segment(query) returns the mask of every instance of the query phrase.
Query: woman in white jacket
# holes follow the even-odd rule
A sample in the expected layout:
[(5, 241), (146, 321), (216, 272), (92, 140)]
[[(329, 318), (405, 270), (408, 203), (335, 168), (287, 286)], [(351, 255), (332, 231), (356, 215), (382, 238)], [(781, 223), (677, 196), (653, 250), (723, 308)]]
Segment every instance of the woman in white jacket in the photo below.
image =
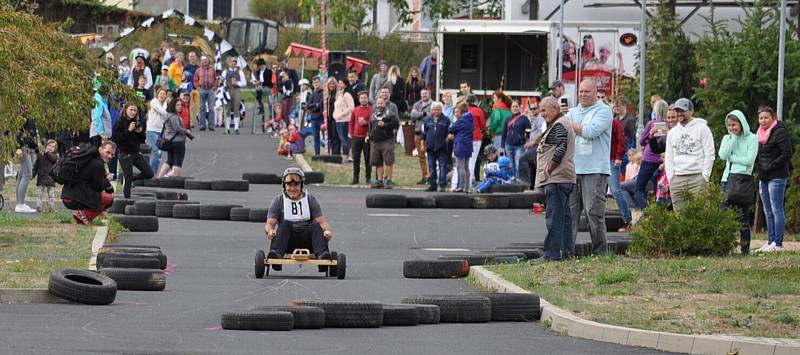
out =
[(155, 145), (161, 134), (165, 122), (169, 115), (166, 110), (167, 106), (172, 99), (166, 89), (162, 88), (158, 90), (156, 97), (151, 100), (147, 118), (146, 133), (147, 143), (150, 147), (152, 151), (149, 163), (154, 172), (158, 171), (162, 151)]
[(333, 117), (336, 123), (336, 131), (341, 142), (342, 154), (344, 156), (350, 157), (349, 150), (350, 150), (349, 131), (349, 123), (350, 117), (354, 109), (354, 101), (350, 93), (345, 90), (346, 86), (346, 80), (341, 78), (336, 80), (336, 89)]

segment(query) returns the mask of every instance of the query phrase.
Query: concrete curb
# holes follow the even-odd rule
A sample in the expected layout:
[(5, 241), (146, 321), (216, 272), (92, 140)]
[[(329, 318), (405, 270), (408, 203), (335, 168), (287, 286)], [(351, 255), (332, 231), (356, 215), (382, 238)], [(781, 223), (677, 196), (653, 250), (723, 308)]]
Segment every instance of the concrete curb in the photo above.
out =
[[(688, 335), (644, 330), (603, 324), (583, 319), (570, 312), (557, 307), (540, 298), (541, 312), (541, 321), (555, 331), (574, 337), (619, 344), (623, 345), (653, 348), (660, 350), (680, 353), (717, 355), (735, 352), (739, 355), (779, 355), (800, 354), (800, 340), (781, 338), (766, 338), (734, 336), (700, 335)], [(479, 266), (472, 266), (469, 271), (481, 285), (495, 290), (502, 293), (531, 293), (526, 290), (504, 279), (499, 275)]]
[[(23, 288), (19, 289), (13, 288), (0, 288), (0, 304), (21, 303), (67, 303), (67, 301), (50, 294), (47, 288)], [(98, 249), (103, 246), (108, 234), (108, 227), (102, 226), (97, 227), (95, 236), (92, 243), (92, 255), (89, 261), (89, 270), (96, 270), (96, 258)]]

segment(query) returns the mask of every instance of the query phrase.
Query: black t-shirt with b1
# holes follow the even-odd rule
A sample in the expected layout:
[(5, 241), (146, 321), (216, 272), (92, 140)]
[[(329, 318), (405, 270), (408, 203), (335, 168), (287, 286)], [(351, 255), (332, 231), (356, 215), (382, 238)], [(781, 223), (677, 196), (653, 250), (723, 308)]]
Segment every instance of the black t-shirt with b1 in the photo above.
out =
[(275, 197), (272, 202), (268, 211), (268, 218), (278, 219), (278, 223), (282, 223), (285, 219), (294, 225), (301, 226), (311, 225), (316, 218), (322, 216), (322, 212), (321, 207), (316, 198), (311, 195), (306, 193), (298, 200), (293, 200), (282, 193)]

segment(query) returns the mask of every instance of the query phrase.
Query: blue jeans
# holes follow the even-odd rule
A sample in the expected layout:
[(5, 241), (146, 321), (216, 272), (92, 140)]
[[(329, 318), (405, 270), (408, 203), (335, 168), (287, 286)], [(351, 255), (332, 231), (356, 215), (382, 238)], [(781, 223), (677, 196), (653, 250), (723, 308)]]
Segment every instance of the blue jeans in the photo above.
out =
[(518, 173), (519, 162), (521, 157), (525, 152), (525, 148), (521, 145), (519, 146), (515, 146), (506, 144), (504, 148), (506, 152), (506, 156), (512, 161), (514, 174), (516, 176)]
[(661, 163), (647, 162), (643, 161), (640, 166), (640, 169), (636, 178), (635, 201), (635, 207), (641, 209), (647, 208), (647, 191), (646, 193), (647, 184), (651, 182), (655, 185), (660, 174), (659, 167)]
[[(213, 90), (207, 90), (199, 89), (200, 105), (201, 112), (200, 117), (200, 125), (202, 129), (207, 127), (211, 129), (215, 128), (213, 108), (214, 104), (213, 100), (215, 96)], [(208, 126), (206, 126), (206, 122), (208, 122)]]
[[(438, 176), (438, 186), (445, 188), (447, 184), (447, 168), (446, 168), (448, 157), (445, 149), (437, 151), (431, 150), (426, 150), (428, 169), (430, 174), (428, 180), (429, 186), (435, 188), (437, 185), (437, 174)], [(438, 165), (438, 171), (437, 168), (437, 163)]]
[(622, 214), (623, 220), (628, 225), (631, 221), (631, 214), (625, 194), (620, 185), (621, 184), (620, 177), (621, 167), (616, 167), (612, 159), (610, 162), (610, 174), (607, 181), (611, 191)]
[(571, 211), (569, 205), (569, 198), (576, 184), (566, 183), (545, 184), (544, 189), (546, 200), (546, 212), (545, 212), (547, 232), (544, 244), (544, 259), (558, 260), (572, 255), (574, 247), (574, 242), (572, 239), (572, 220)]
[(150, 147), (152, 151), (149, 163), (151, 168), (156, 175), (159, 170), (160, 160), (162, 152), (156, 145), (157, 140), (160, 136), (160, 132), (148, 131), (146, 133), (147, 143)]
[(311, 119), (313, 133), (314, 141), (314, 149), (315, 155), (320, 155), (321, 143), (321, 128), (323, 121), (322, 119)]
[(350, 145), (350, 139), (348, 138), (349, 122), (337, 122), (336, 125), (337, 132), (341, 142), (342, 155), (349, 155)]
[(773, 179), (759, 182), (760, 194), (767, 223), (768, 237), (768, 242), (774, 242), (776, 246), (782, 246), (785, 230), (785, 215), (784, 211), (785, 191), (787, 179)]

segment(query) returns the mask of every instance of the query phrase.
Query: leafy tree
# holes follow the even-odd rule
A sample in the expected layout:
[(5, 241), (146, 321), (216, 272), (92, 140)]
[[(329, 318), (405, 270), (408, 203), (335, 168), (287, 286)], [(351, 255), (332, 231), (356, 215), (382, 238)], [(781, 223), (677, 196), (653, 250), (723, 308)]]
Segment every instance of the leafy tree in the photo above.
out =
[(282, 24), (289, 23), (300, 23), (308, 20), (308, 17), (303, 15), (295, 0), (251, 0), (248, 6), (251, 13), (257, 17), (272, 19)]

